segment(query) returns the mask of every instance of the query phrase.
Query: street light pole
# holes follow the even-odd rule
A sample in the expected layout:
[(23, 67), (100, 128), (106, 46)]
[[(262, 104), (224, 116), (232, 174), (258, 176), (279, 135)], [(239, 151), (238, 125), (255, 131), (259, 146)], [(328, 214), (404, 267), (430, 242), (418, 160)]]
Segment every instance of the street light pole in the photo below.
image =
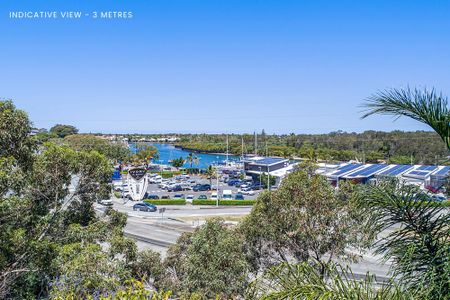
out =
[(269, 170), (269, 166), (267, 166), (267, 173), (268, 171), (267, 180), (267, 189), (270, 190), (270, 177)]
[(262, 182), (262, 178), (261, 165), (259, 168), (259, 173), (260, 171), (259, 175), (260, 183), (259, 184), (261, 189)]
[(219, 170), (218, 165), (218, 161), (219, 157), (217, 156), (216, 174), (216, 183), (217, 181), (216, 190), (217, 195), (216, 200), (216, 206), (219, 206), (219, 177), (218, 168)]

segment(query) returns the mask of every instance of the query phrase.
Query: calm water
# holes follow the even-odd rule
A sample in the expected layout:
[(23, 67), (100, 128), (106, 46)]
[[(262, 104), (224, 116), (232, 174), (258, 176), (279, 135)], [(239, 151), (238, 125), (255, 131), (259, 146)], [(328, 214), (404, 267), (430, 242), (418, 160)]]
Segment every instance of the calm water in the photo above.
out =
[[(160, 157), (158, 161), (154, 161), (154, 163), (161, 163), (166, 165), (170, 165), (169, 161), (180, 157), (186, 158), (190, 152), (177, 148), (170, 144), (150, 143), (149, 144), (154, 146), (158, 149)], [(216, 164), (218, 160), (220, 164), (221, 163), (226, 161), (226, 155), (207, 154), (197, 153), (193, 154), (198, 157), (199, 161), (198, 165), (193, 165), (194, 168), (198, 168), (203, 169), (207, 168), (210, 164)], [(227, 159), (236, 161), (240, 158), (236, 156), (229, 155)], [(135, 148), (134, 144), (130, 144), (130, 149), (135, 152)], [(190, 167), (189, 162), (183, 166), (186, 167)]]

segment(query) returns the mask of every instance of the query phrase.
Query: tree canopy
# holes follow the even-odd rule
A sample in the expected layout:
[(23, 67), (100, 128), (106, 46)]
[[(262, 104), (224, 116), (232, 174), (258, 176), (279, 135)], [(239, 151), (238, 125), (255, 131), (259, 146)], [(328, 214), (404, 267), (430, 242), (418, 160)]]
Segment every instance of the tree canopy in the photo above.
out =
[(74, 126), (70, 125), (57, 124), (50, 128), (50, 133), (53, 133), (57, 135), (58, 137), (63, 138), (69, 135), (73, 135), (78, 133), (78, 129)]

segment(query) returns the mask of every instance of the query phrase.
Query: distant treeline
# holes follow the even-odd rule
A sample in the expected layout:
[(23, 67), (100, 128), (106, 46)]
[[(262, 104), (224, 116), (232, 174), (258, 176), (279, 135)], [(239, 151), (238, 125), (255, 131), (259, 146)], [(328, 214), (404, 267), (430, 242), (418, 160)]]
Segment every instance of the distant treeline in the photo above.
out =
[[(257, 153), (261, 155), (278, 156), (290, 158), (297, 157), (318, 160), (339, 161), (358, 160), (364, 162), (377, 162), (384, 161), (389, 163), (408, 164), (412, 163), (421, 164), (445, 164), (449, 154), (439, 136), (433, 132), (420, 131), (412, 132), (394, 131), (390, 132), (368, 131), (361, 133), (333, 132), (326, 134), (300, 134), (278, 135), (268, 135), (263, 131), (257, 135)], [(226, 144), (227, 134), (185, 134), (176, 136), (181, 139), (176, 145), (185, 148), (196, 150), (200, 152), (226, 152)], [(255, 152), (254, 135), (250, 134), (239, 135), (235, 134), (228, 134), (229, 153), (237, 155)]]

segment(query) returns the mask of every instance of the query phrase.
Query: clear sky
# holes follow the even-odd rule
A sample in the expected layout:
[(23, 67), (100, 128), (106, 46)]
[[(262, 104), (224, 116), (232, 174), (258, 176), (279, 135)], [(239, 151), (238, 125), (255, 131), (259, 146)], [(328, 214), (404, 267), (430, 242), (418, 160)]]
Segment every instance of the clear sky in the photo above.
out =
[[(450, 1), (385, 1), (191, 0), (0, 0), (0, 97), (13, 99), (17, 106), (27, 111), (37, 127), (49, 127), (56, 123), (74, 124), (83, 132), (122, 132), (157, 133), (178, 132), (235, 133), (259, 131), (264, 128), (267, 133), (322, 133), (339, 130), (359, 132), (365, 130), (418, 130), (427, 128), (407, 119), (393, 122), (391, 117), (374, 117), (360, 121), (361, 104), (366, 97), (380, 89), (405, 86), (434, 87), (450, 96)], [(134, 18), (125, 20), (97, 19), (86, 17), (77, 20), (61, 19), (9, 19), (9, 11), (67, 11), (80, 11), (91, 14), (95, 11), (131, 11)]]

